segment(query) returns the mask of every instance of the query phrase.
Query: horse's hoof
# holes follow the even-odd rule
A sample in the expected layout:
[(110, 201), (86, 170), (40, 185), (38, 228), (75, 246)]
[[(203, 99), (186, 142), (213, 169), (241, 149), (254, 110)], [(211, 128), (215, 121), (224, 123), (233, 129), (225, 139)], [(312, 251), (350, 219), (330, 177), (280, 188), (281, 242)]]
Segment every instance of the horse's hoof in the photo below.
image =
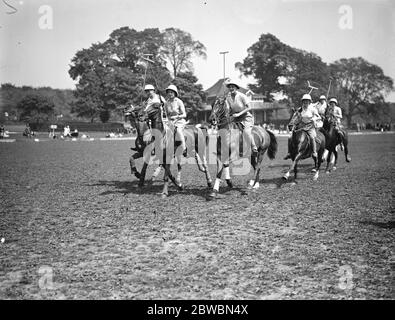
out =
[(168, 194), (164, 193), (162, 193), (161, 196), (162, 199), (166, 199), (168, 196)]
[(255, 189), (259, 189), (260, 185), (259, 186), (259, 182), (256, 182), (254, 186), (251, 188)]
[(288, 180), (288, 176), (284, 175), (282, 178), (283, 181), (287, 181)]
[(351, 157), (349, 156), (346, 157), (346, 162), (351, 162)]
[(316, 173), (317, 171), (316, 167), (315, 169), (314, 167), (311, 171), (311, 172)]
[(324, 173), (329, 174), (330, 174), (330, 170), (328, 170)]
[(317, 181), (318, 179), (317, 175), (316, 177), (315, 175), (313, 178), (313, 181)]
[(177, 186), (178, 190), (179, 191), (183, 191), (184, 189), (184, 188), (182, 184), (180, 184)]
[(334, 166), (332, 170), (334, 171), (338, 168)]
[(213, 191), (210, 193), (209, 194), (207, 198), (207, 200), (212, 200), (217, 198), (217, 196), (218, 192), (214, 191)]
[(207, 183), (208, 189), (212, 189), (213, 187), (213, 186), (212, 182), (209, 182)]

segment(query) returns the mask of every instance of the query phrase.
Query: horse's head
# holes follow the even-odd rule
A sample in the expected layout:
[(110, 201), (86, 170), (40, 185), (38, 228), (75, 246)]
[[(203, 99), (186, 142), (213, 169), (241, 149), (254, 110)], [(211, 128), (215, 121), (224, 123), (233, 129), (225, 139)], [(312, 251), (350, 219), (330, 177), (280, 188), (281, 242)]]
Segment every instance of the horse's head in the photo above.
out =
[(336, 126), (336, 121), (335, 117), (331, 116), (327, 116), (324, 120), (323, 123), (323, 127), (328, 133), (333, 130)]
[(212, 110), (210, 115), (209, 120), (212, 125), (221, 125), (225, 124), (229, 122), (229, 111), (226, 106), (225, 99), (225, 97), (218, 97), (215, 101), (212, 107)]

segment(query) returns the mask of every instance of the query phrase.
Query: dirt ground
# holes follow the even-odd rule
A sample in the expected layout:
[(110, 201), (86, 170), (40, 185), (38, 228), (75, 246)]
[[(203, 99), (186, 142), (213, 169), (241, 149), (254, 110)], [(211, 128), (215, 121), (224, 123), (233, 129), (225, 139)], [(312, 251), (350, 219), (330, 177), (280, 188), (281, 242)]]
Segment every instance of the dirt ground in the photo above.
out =
[[(130, 175), (128, 163), (132, 141), (56, 141), (36, 142), (26, 140), (0, 144), (0, 299), (394, 299), (393, 284), (395, 267), (394, 240), (394, 226), (395, 134), (350, 136), (351, 163), (347, 164), (342, 153), (337, 170), (327, 176), (323, 170), (317, 182), (312, 182), (311, 160), (302, 161), (299, 183), (281, 183), (281, 178), (290, 162), (282, 159), (286, 152), (286, 137), (279, 137), (279, 151), (274, 161), (265, 160), (260, 189), (251, 191), (246, 188), (249, 177), (234, 176), (235, 189), (230, 190), (221, 184), (222, 199), (208, 202), (204, 175), (193, 165), (184, 165), (182, 180), (187, 189), (179, 193), (172, 187), (168, 198), (163, 200), (157, 193), (161, 191), (162, 181), (140, 189), (135, 178)], [(211, 166), (212, 176), (216, 167)], [(153, 173), (150, 167), (148, 177)]]

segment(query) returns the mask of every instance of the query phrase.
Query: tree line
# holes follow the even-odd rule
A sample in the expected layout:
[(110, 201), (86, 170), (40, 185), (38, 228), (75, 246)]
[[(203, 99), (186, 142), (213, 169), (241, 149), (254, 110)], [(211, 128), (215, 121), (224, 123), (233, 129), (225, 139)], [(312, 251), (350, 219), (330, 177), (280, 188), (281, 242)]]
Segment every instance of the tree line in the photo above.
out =
[(283, 43), (272, 34), (262, 34), (257, 42), (248, 48), (247, 57), (241, 62), (236, 63), (235, 67), (245, 76), (252, 76), (257, 82), (249, 85), (250, 89), (263, 94), (267, 101), (272, 101), (275, 95), (282, 95), (291, 107), (299, 106), (300, 97), (308, 90), (307, 80), (313, 86), (319, 89), (312, 92), (313, 99), (317, 100), (322, 94), (336, 97), (346, 117), (348, 125), (351, 125), (353, 115), (359, 115), (363, 117), (379, 116), (383, 114), (390, 114), (390, 104), (385, 101), (385, 97), (393, 90), (393, 80), (384, 74), (382, 69), (360, 57), (345, 59), (340, 59), (327, 65), (319, 56), (314, 53), (294, 48)]
[[(191, 34), (177, 28), (168, 28), (162, 31), (156, 28), (145, 29), (139, 32), (126, 26), (113, 31), (106, 41), (92, 44), (89, 48), (80, 49), (71, 60), (68, 72), (71, 78), (77, 82), (75, 90), (57, 91), (50, 88), (35, 89), (28, 87), (17, 88), (21, 95), (19, 101), (15, 101), (16, 88), (9, 84), (2, 85), (2, 106), (6, 105), (20, 116), (21, 120), (32, 118), (44, 118), (51, 114), (67, 109), (69, 114), (95, 121), (99, 119), (103, 122), (108, 121), (112, 114), (121, 114), (121, 110), (129, 104), (141, 104), (144, 82), (154, 84), (164, 95), (164, 89), (171, 83), (176, 85), (185, 104), (189, 118), (194, 118), (205, 100), (205, 94), (194, 73), (192, 57), (206, 58), (206, 48), (201, 42), (194, 40)], [(393, 90), (393, 80), (384, 74), (382, 69), (360, 57), (343, 59), (327, 64), (317, 54), (292, 47), (282, 42), (270, 33), (262, 34), (258, 40), (248, 48), (246, 58), (241, 62), (236, 63), (235, 67), (241, 74), (255, 80), (249, 86), (254, 92), (264, 95), (266, 101), (272, 101), (280, 96), (291, 108), (299, 107), (300, 97), (308, 90), (307, 81), (319, 90), (313, 90), (312, 95), (315, 101), (322, 94), (337, 97), (349, 126), (354, 115), (370, 118), (390, 114), (390, 104), (385, 101), (386, 95)], [(153, 62), (147, 62), (147, 58)]]

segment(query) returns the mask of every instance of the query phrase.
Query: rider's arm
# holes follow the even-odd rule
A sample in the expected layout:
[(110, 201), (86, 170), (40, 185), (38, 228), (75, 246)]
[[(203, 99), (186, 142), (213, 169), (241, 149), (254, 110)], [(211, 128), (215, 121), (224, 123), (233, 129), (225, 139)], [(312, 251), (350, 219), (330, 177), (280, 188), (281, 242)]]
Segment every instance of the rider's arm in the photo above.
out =
[(180, 110), (179, 114), (172, 117), (173, 120), (181, 119), (185, 119), (186, 117), (186, 112), (185, 107), (183, 103), (179, 98), (177, 101), (179, 108), (179, 112)]
[(252, 107), (250, 106), (250, 102), (248, 98), (246, 97), (248, 96), (243, 95), (242, 97), (242, 101), (245, 107), (242, 111), (239, 112), (234, 114), (233, 116), (235, 117), (239, 117), (247, 112), (252, 110)]
[(334, 116), (341, 119), (342, 117), (342, 112), (340, 107), (336, 108), (335, 108), (334, 112)]

